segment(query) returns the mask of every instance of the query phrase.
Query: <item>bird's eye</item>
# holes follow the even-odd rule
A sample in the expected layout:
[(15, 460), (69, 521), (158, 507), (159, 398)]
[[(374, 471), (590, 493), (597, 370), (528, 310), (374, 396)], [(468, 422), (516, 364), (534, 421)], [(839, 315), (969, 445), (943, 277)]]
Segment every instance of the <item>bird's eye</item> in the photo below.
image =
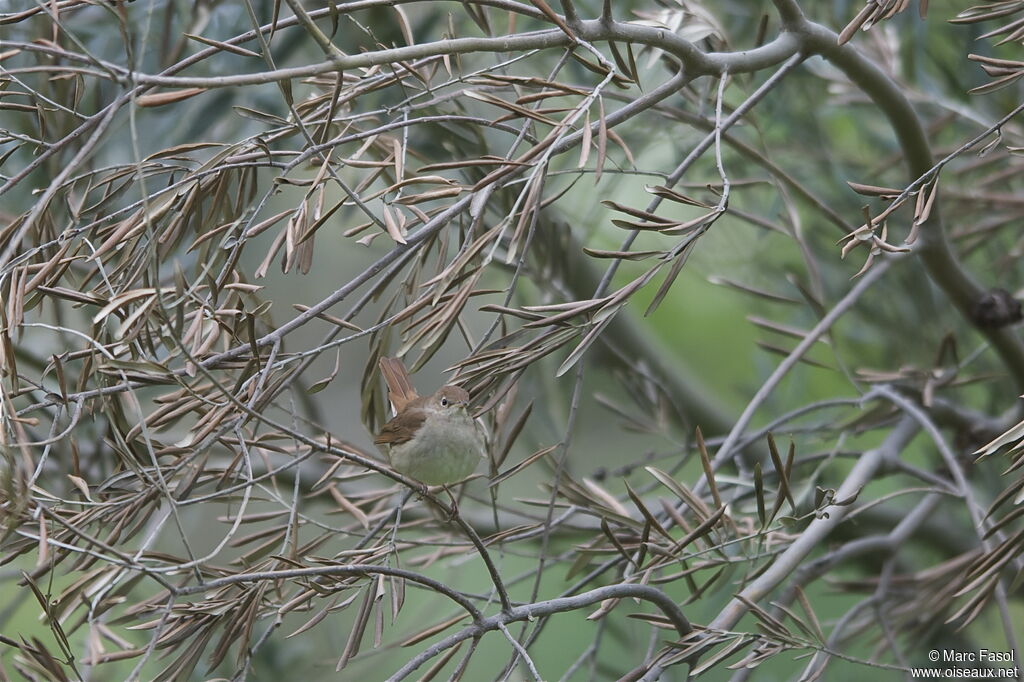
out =
[(443, 407), (447, 407), (449, 404), (449, 400), (446, 398), (442, 398), (441, 400), (441, 404)]

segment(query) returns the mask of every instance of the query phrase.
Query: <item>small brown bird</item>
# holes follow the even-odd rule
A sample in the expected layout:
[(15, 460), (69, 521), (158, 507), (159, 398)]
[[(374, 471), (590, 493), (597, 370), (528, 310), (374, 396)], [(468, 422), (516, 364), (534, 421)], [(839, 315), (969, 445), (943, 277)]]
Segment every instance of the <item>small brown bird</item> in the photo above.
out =
[(486, 444), (483, 429), (468, 412), (469, 394), (464, 388), (451, 385), (444, 386), (431, 396), (419, 397), (402, 362), (394, 358), (381, 358), (379, 366), (389, 390), (389, 399), (395, 407), (396, 416), (382, 427), (374, 442), (382, 447), (395, 470), (428, 485), (446, 485), (462, 480), (474, 472), (481, 459), (486, 458)]

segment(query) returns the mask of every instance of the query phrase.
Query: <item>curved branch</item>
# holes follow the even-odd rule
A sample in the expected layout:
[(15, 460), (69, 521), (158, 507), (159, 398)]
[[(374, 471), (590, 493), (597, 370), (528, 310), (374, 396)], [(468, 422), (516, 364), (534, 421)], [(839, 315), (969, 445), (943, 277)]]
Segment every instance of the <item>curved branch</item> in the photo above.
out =
[(413, 658), (389, 678), (387, 682), (397, 682), (407, 677), (427, 660), (467, 639), (476, 638), (489, 631), (498, 630), (512, 622), (529, 620), (557, 613), (576, 610), (607, 599), (636, 598), (651, 602), (660, 609), (671, 622), (680, 638), (685, 637), (693, 631), (692, 626), (680, 608), (663, 592), (647, 585), (627, 584), (617, 584), (594, 589), (576, 596), (559, 598), (517, 606), (507, 612), (483, 619), (436, 643)]
[[(102, 63), (119, 77), (137, 86), (210, 89), (265, 84), (341, 71), (358, 69), (440, 56), (484, 52), (500, 53), (571, 47), (579, 43), (559, 28), (506, 36), (445, 39), (408, 46), (347, 55), (338, 55), (317, 63), (246, 74), (218, 77), (165, 76), (133, 72), (114, 64)], [(618, 22), (604, 22), (598, 19), (578, 22), (574, 27), (579, 38), (589, 42), (608, 41), (626, 42), (660, 49), (682, 61), (692, 75), (733, 74), (750, 72), (776, 65), (798, 51), (800, 42), (794, 34), (786, 31), (769, 43), (755, 49), (726, 53), (705, 53), (690, 42), (661, 28)], [(109, 77), (106, 73), (97, 70), (91, 74), (98, 78)], [(0, 40), (0, 49), (6, 44)]]
[[(902, 88), (873, 63), (850, 46), (838, 44), (838, 35), (826, 27), (805, 20), (796, 27), (808, 48), (823, 56), (854, 82), (887, 117), (904, 153), (910, 174), (914, 180), (930, 173), (934, 164), (927, 133)], [(945, 293), (964, 317), (973, 324), (972, 316), (973, 306), (985, 292), (968, 271), (964, 269), (949, 244), (937, 206), (921, 229), (920, 256), (931, 278)], [(990, 342), (1013, 377), (1019, 390), (1024, 390), (1024, 343), (1008, 328), (982, 328), (977, 329)]]

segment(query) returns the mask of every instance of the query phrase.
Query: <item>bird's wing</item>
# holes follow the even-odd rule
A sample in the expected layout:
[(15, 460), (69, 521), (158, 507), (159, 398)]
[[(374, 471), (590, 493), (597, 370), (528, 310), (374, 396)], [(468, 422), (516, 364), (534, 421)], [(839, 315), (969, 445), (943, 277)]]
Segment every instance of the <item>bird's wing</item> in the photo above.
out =
[(411, 407), (406, 409), (400, 414), (382, 426), (380, 432), (374, 439), (374, 443), (380, 445), (395, 445), (407, 442), (412, 439), (413, 435), (425, 421), (427, 414), (425, 410)]

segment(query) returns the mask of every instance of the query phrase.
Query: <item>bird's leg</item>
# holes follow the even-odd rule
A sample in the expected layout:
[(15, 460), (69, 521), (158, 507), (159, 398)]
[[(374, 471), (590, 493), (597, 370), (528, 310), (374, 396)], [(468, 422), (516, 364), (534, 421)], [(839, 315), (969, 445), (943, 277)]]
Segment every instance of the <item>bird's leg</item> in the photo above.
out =
[(455, 496), (447, 485), (443, 485), (443, 488), (448, 495), (451, 502), (451, 506), (448, 515), (447, 521), (450, 523), (459, 515), (459, 508), (458, 501)]
[[(423, 487), (418, 490), (419, 495), (418, 499), (425, 501), (431, 509), (432, 513), (437, 520), (441, 521), (452, 522), (458, 513), (458, 508), (457, 503), (447, 485), (434, 486), (435, 494), (431, 494), (431, 487), (424, 484), (419, 484)], [(437, 497), (436, 493), (442, 488), (448, 495), (452, 503), (451, 506), (446, 508), (442, 501)]]

